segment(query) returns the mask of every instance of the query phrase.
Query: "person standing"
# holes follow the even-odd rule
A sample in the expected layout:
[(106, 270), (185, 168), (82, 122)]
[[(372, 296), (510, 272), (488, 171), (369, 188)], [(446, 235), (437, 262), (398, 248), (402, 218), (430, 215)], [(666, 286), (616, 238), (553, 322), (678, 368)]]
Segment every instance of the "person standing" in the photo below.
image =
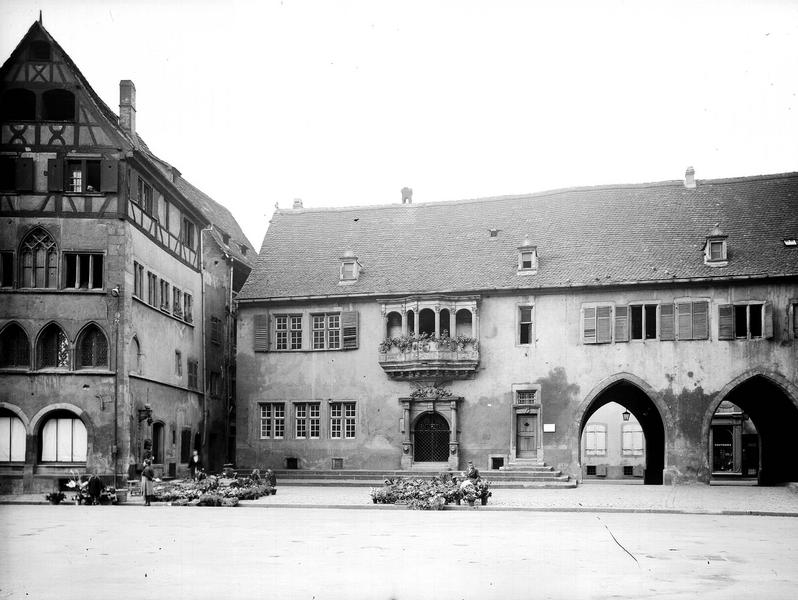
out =
[(200, 458), (197, 450), (195, 449), (192, 456), (189, 460), (188, 466), (192, 480), (197, 480), (198, 474), (202, 467)]
[(155, 475), (151, 460), (145, 460), (145, 465), (142, 474), (142, 491), (144, 495), (145, 502), (145, 506), (151, 506), (151, 497), (154, 491), (154, 483)]

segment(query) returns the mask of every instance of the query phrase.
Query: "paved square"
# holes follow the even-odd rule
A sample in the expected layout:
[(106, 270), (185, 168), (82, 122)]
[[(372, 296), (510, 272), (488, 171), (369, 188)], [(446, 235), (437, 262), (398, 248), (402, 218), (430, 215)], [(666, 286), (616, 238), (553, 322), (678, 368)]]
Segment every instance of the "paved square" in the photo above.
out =
[(430, 512), (387, 510), (243, 507), (231, 508), (33, 506), (0, 506), (0, 521), (4, 532), (0, 558), (4, 571), (1, 598), (84, 598), (95, 593), (110, 597), (141, 598), (347, 598), (511, 599), (516, 598), (727, 598), (731, 597), (794, 598), (798, 575), (798, 518), (706, 515), (557, 513), (473, 510)]

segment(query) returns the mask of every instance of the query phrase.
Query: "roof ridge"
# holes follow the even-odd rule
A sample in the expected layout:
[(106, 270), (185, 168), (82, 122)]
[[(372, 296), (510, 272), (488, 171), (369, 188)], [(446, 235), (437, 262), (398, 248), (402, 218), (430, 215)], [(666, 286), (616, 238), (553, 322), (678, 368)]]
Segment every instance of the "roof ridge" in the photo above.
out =
[[(459, 204), (464, 204), (552, 197), (565, 194), (613, 190), (648, 189), (663, 187), (684, 186), (683, 180), (664, 180), (666, 181), (619, 184), (603, 184), (588, 186), (582, 186), (555, 188), (538, 192), (448, 200), (441, 200), (406, 204), (400, 203), (355, 205), (336, 207), (312, 207), (295, 209), (291, 208), (277, 209), (274, 214), (282, 216), (322, 212), (338, 212), (357, 211), (367, 209), (396, 209), (413, 208)], [(785, 172), (787, 173), (766, 174), (713, 179), (698, 179), (696, 184), (713, 185), (721, 185), (737, 183), (748, 181), (757, 181), (798, 177), (798, 172)]]

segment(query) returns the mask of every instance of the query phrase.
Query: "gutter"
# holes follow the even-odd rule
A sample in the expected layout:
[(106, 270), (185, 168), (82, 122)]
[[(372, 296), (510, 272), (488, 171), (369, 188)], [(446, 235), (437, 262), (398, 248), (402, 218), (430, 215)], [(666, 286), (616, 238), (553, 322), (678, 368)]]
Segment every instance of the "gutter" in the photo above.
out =
[(328, 294), (293, 296), (278, 296), (255, 298), (238, 298), (237, 303), (242, 304), (255, 304), (306, 300), (308, 301), (336, 299), (404, 297), (410, 295), (465, 295), (483, 294), (487, 292), (512, 293), (537, 293), (550, 294), (565, 291), (592, 291), (609, 288), (622, 287), (661, 287), (665, 285), (710, 283), (715, 284), (741, 281), (797, 278), (798, 274), (773, 275), (769, 274), (756, 274), (719, 277), (676, 278), (657, 280), (633, 280), (592, 285), (586, 284), (544, 287), (504, 287), (482, 288), (467, 290), (450, 289), (395, 292), (368, 292), (348, 294)]

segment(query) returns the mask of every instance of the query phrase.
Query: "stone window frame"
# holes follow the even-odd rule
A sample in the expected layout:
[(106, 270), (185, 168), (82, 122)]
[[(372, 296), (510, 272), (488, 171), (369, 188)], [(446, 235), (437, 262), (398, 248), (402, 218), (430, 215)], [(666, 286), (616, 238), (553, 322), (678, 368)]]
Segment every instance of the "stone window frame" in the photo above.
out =
[[(321, 401), (293, 401), (294, 439), (313, 440), (321, 440), (321, 425), (322, 421), (321, 414)], [(304, 435), (299, 434), (301, 423)], [(315, 424), (315, 435), (313, 434), (314, 428)], [(313, 413), (315, 408), (315, 416)]]

